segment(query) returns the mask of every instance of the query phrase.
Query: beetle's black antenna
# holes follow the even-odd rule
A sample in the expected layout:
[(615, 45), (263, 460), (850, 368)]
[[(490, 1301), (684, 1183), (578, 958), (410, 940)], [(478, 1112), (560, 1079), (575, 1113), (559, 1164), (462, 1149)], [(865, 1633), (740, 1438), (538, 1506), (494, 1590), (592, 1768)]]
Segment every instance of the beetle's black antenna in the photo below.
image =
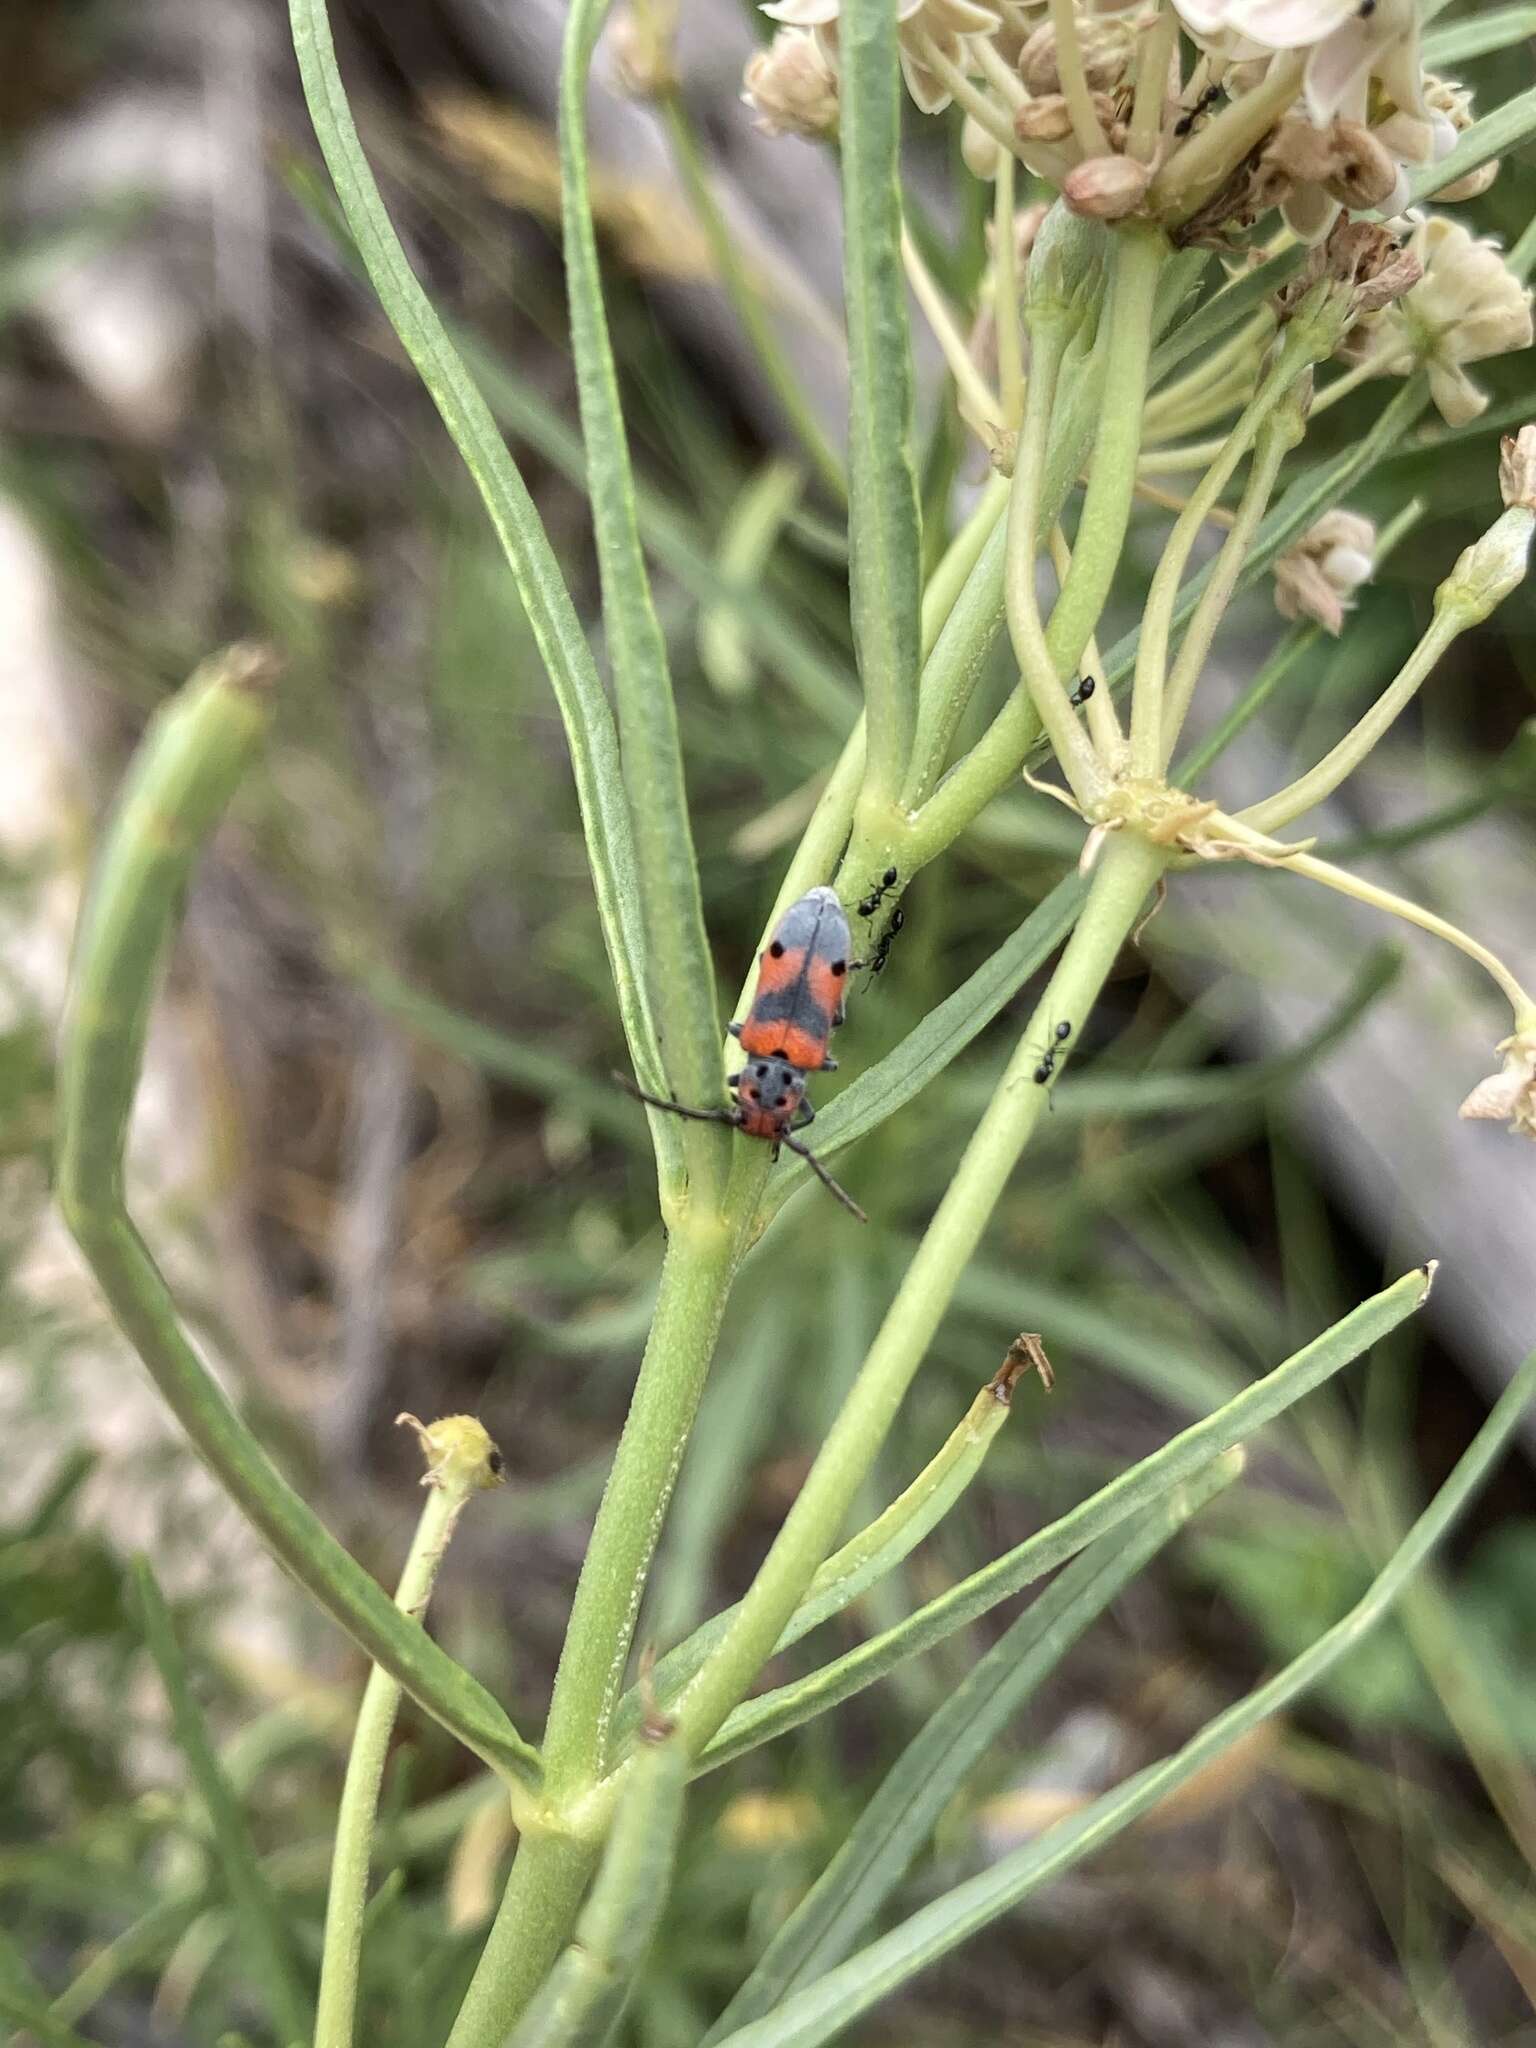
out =
[(694, 1120), (715, 1122), (736, 1126), (737, 1118), (733, 1113), (722, 1108), (700, 1109), (689, 1107), (667, 1099), (657, 1097), (642, 1090), (626, 1077), (614, 1071), (612, 1078), (622, 1088), (633, 1097), (643, 1103)]
[(780, 1141), (808, 1163), (816, 1175), (834, 1196), (861, 1222), (868, 1222), (867, 1214), (861, 1208), (830, 1174), (808, 1147), (791, 1136), (786, 1134)]

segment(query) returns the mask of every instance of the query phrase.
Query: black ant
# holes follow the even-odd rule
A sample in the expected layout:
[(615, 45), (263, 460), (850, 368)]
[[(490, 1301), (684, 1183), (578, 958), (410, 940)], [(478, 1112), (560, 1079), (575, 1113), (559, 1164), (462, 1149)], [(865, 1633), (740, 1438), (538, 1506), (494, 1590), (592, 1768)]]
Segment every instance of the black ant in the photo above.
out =
[(887, 895), (898, 883), (899, 873), (895, 865), (886, 869), (878, 885), (857, 904), (857, 912), (861, 917), (872, 918)]
[[(1174, 135), (1181, 137), (1189, 135), (1197, 122), (1217, 101), (1225, 96), (1223, 88), (1217, 84), (1206, 88), (1193, 108), (1185, 112), (1174, 125)], [(1377, 0), (1362, 0), (1361, 15), (1368, 15), (1374, 8)]]
[(1073, 1027), (1070, 1022), (1061, 1022), (1054, 1027), (1052, 1038), (1033, 1073), (1035, 1083), (1042, 1086), (1050, 1081), (1055, 1071), (1060, 1050), (1071, 1035)]
[(870, 965), (872, 976), (878, 976), (886, 966), (895, 939), (905, 925), (905, 911), (899, 903), (892, 910), (890, 920), (878, 943)]
[(1084, 676), (1079, 679), (1077, 686), (1070, 696), (1069, 701), (1072, 706), (1081, 707), (1092, 697), (1097, 687), (1097, 681), (1091, 676)]

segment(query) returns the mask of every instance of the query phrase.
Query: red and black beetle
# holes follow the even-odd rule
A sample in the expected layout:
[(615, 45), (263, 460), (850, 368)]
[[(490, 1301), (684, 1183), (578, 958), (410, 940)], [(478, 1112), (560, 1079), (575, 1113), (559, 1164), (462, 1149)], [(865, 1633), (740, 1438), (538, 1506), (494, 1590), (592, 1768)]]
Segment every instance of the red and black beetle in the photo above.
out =
[(748, 1057), (740, 1071), (726, 1078), (735, 1096), (731, 1108), (699, 1109), (630, 1090), (652, 1106), (693, 1119), (725, 1123), (773, 1145), (775, 1158), (783, 1145), (804, 1159), (832, 1193), (862, 1221), (866, 1216), (794, 1133), (812, 1123), (816, 1112), (804, 1093), (808, 1073), (836, 1069), (827, 1051), (832, 1032), (843, 1022), (847, 981), (852, 968), (849, 924), (835, 890), (821, 885), (787, 908), (760, 957), (758, 984), (746, 1019), (729, 1027)]

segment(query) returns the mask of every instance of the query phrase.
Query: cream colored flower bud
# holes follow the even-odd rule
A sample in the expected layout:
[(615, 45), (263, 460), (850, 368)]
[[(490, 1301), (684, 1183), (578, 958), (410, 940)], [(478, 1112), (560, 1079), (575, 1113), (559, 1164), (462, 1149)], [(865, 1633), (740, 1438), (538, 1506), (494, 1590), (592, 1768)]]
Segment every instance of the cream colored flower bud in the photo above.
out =
[[(1428, 110), (1431, 139), (1428, 153), (1411, 161), (1439, 162), (1475, 120), (1472, 93), (1455, 81), (1428, 74), (1424, 80), (1424, 102)], [(1496, 158), (1437, 192), (1436, 203), (1460, 203), (1483, 195), (1496, 181), (1501, 165)], [(1384, 139), (1386, 131), (1407, 117), (1395, 115), (1381, 126)]]
[(1527, 424), (1514, 435), (1502, 437), (1500, 448), (1500, 486), (1504, 504), (1508, 508), (1522, 507), (1536, 512), (1536, 425)]
[(755, 110), (757, 127), (768, 136), (793, 135), (814, 140), (837, 132), (839, 112), (837, 72), (820, 38), (806, 29), (786, 28), (779, 30), (769, 48), (755, 53), (745, 68), (741, 99)]
[(1336, 152), (1336, 166), (1328, 182), (1330, 192), (1346, 207), (1359, 213), (1388, 203), (1397, 187), (1400, 173), (1397, 161), (1364, 124), (1340, 119), (1333, 124), (1332, 135)]
[(1294, 546), (1275, 560), (1275, 606), (1287, 619), (1311, 618), (1337, 638), (1357, 591), (1373, 575), (1376, 532), (1372, 521), (1361, 516), (1337, 509), (1324, 514)]
[(1455, 611), (1463, 628), (1486, 619), (1525, 579), (1533, 533), (1536, 529), (1536, 512), (1518, 502), (1505, 511), (1492, 527), (1459, 556), (1450, 574), (1435, 591), (1435, 609)]
[(1096, 219), (1117, 220), (1134, 213), (1143, 202), (1152, 178), (1152, 166), (1124, 156), (1107, 156), (1087, 159), (1069, 172), (1062, 185), (1062, 196), (1067, 206), (1076, 214)]
[[(1074, 15), (1085, 75), (1091, 91), (1112, 92), (1125, 81), (1136, 48), (1137, 28), (1133, 17), (1096, 14), (1079, 8)], [(1055, 24), (1046, 21), (1028, 37), (1019, 56), (1019, 72), (1028, 91), (1035, 96), (1058, 93), (1062, 90)]]
[(1066, 100), (1061, 94), (1054, 94), (1033, 99), (1017, 109), (1014, 115), (1014, 130), (1021, 142), (1061, 143), (1072, 135), (1072, 123)]
[(962, 124), (960, 142), (962, 157), (967, 167), (978, 180), (989, 183), (995, 179), (1001, 166), (1003, 149), (992, 133), (972, 116), (967, 114)]
[(673, 53), (675, 9), (652, 0), (640, 9), (626, 7), (615, 12), (606, 33), (606, 47), (619, 88), (626, 96), (643, 101), (662, 98), (677, 90), (678, 82)]
[(1511, 1133), (1536, 1138), (1536, 1031), (1527, 1030), (1508, 1037), (1495, 1049), (1504, 1057), (1501, 1071), (1480, 1081), (1459, 1107), (1461, 1118), (1505, 1121)]
[(1487, 192), (1496, 181), (1501, 169), (1501, 159), (1494, 158), (1467, 175), (1441, 188), (1436, 195), (1436, 203), (1459, 203), (1477, 198)]

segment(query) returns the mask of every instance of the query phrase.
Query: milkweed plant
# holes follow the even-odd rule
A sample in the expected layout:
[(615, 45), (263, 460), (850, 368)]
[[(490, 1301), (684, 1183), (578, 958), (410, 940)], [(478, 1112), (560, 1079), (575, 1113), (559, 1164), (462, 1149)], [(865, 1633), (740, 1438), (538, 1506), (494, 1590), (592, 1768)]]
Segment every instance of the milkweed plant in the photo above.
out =
[[(1447, 71), (1523, 34), (1520, 8), (1437, 27), (1422, 0), (1181, 0), (1096, 8), (1064, 0), (779, 0), (742, 92), (762, 130), (830, 153), (841, 181), (848, 388), (846, 460), (799, 389), (689, 135), (667, 11), (637, 2), (606, 39), (625, 85), (663, 118), (730, 294), (826, 506), (846, 515), (851, 623), (862, 703), (783, 874), (774, 915), (819, 884), (836, 888), (860, 949), (874, 950), (903, 889), (1021, 779), (1068, 809), (1082, 843), (1079, 865), (910, 1036), (824, 1108), (816, 1132), (824, 1159), (900, 1111), (1042, 969), (1046, 979), (848, 1390), (743, 1598), (681, 1642), (636, 1645), (641, 1598), (734, 1281), (790, 1196), (824, 1202), (806, 1166), (720, 1124), (649, 1111), (666, 1248), (653, 1322), (574, 1596), (547, 1716), (536, 1741), (420, 1625), (439, 1559), (471, 1495), (502, 1478), (500, 1454), (466, 1417), (422, 1426), (428, 1508), (395, 1597), (364, 1571), (281, 1476), (210, 1376), (124, 1203), (124, 1141), (154, 989), (190, 867), (260, 745), (275, 678), (269, 656), (242, 646), (214, 659), (155, 721), (118, 805), (82, 919), (62, 1060), (57, 1196), (116, 1316), (198, 1451), (285, 1568), (373, 1660), (336, 1829), (323, 1958), (315, 1985), (275, 1932), (260, 1979), (277, 2041), (353, 2042), (380, 1778), (401, 1692), (477, 1756), (507, 1799), (518, 1848), (449, 2048), (599, 2043), (614, 2030), (666, 1903), (691, 1783), (825, 1713), (1027, 1587), (1055, 1574), (912, 1740), (829, 1864), (778, 1927), (706, 2036), (732, 2048), (814, 2048), (1105, 1842), (1329, 1671), (1386, 1612), (1494, 1463), (1536, 1384), (1528, 1359), (1439, 1493), (1345, 1619), (1175, 1751), (893, 1922), (896, 1886), (975, 1762), (1114, 1595), (1240, 1470), (1245, 1439), (1409, 1318), (1430, 1289), (1418, 1267), (1016, 1548), (803, 1677), (757, 1691), (768, 1661), (892, 1571), (958, 1499), (985, 1459), (1037, 1340), (1023, 1341), (908, 1488), (850, 1539), (845, 1533), (889, 1428), (1123, 948), (1193, 866), (1246, 861), (1275, 889), (1326, 888), (1434, 934), (1479, 963), (1511, 1006), (1498, 1069), (1460, 1108), (1536, 1137), (1536, 1003), (1478, 936), (1314, 853), (1305, 818), (1364, 762), (1455, 642), (1520, 585), (1536, 520), (1536, 428), (1508, 419), (1484, 534), (1445, 567), (1422, 638), (1342, 738), (1293, 780), (1238, 808), (1223, 800), (1221, 756), (1296, 651), (1349, 632), (1355, 595), (1416, 515), (1407, 503), (1378, 531), (1350, 494), (1415, 432), (1471, 432), (1490, 405), (1477, 366), (1531, 344), (1536, 221), (1506, 250), (1461, 217), (1536, 124), (1536, 92), (1484, 113)], [(614, 994), (638, 1088), (661, 1102), (723, 1107), (728, 1046), (706, 939), (673, 687), (641, 541), (591, 202), (585, 101), (608, 0), (570, 0), (559, 101), (564, 260), (602, 609), (605, 679), (533, 501), (475, 380), (408, 263), (361, 150), (321, 0), (289, 0), (302, 83), (354, 252), (481, 492), (563, 716)], [(959, 125), (959, 165), (991, 220), (984, 271), (964, 304), (933, 274), (903, 196), (903, 142), (922, 119)], [(921, 513), (914, 464), (912, 318), (929, 328), (986, 481), (962, 502)], [(1225, 617), (1237, 596), (1267, 581), (1286, 628), (1264, 665), (1201, 705)], [(1340, 453), (1308, 452), (1313, 422), (1347, 396), (1374, 410)], [(1019, 680), (979, 727), (969, 713), (988, 659), (1009, 647)], [(229, 1875), (257, 1940), (273, 1903), (236, 1854)], [(1165, 523), (1149, 580), (1126, 551), (1138, 506)], [(1135, 629), (1101, 648), (1107, 602), (1130, 584), (1142, 593)], [(147, 1589), (166, 1686), (177, 1699), (175, 1648)], [(827, 1231), (861, 1228), (829, 1204)]]

